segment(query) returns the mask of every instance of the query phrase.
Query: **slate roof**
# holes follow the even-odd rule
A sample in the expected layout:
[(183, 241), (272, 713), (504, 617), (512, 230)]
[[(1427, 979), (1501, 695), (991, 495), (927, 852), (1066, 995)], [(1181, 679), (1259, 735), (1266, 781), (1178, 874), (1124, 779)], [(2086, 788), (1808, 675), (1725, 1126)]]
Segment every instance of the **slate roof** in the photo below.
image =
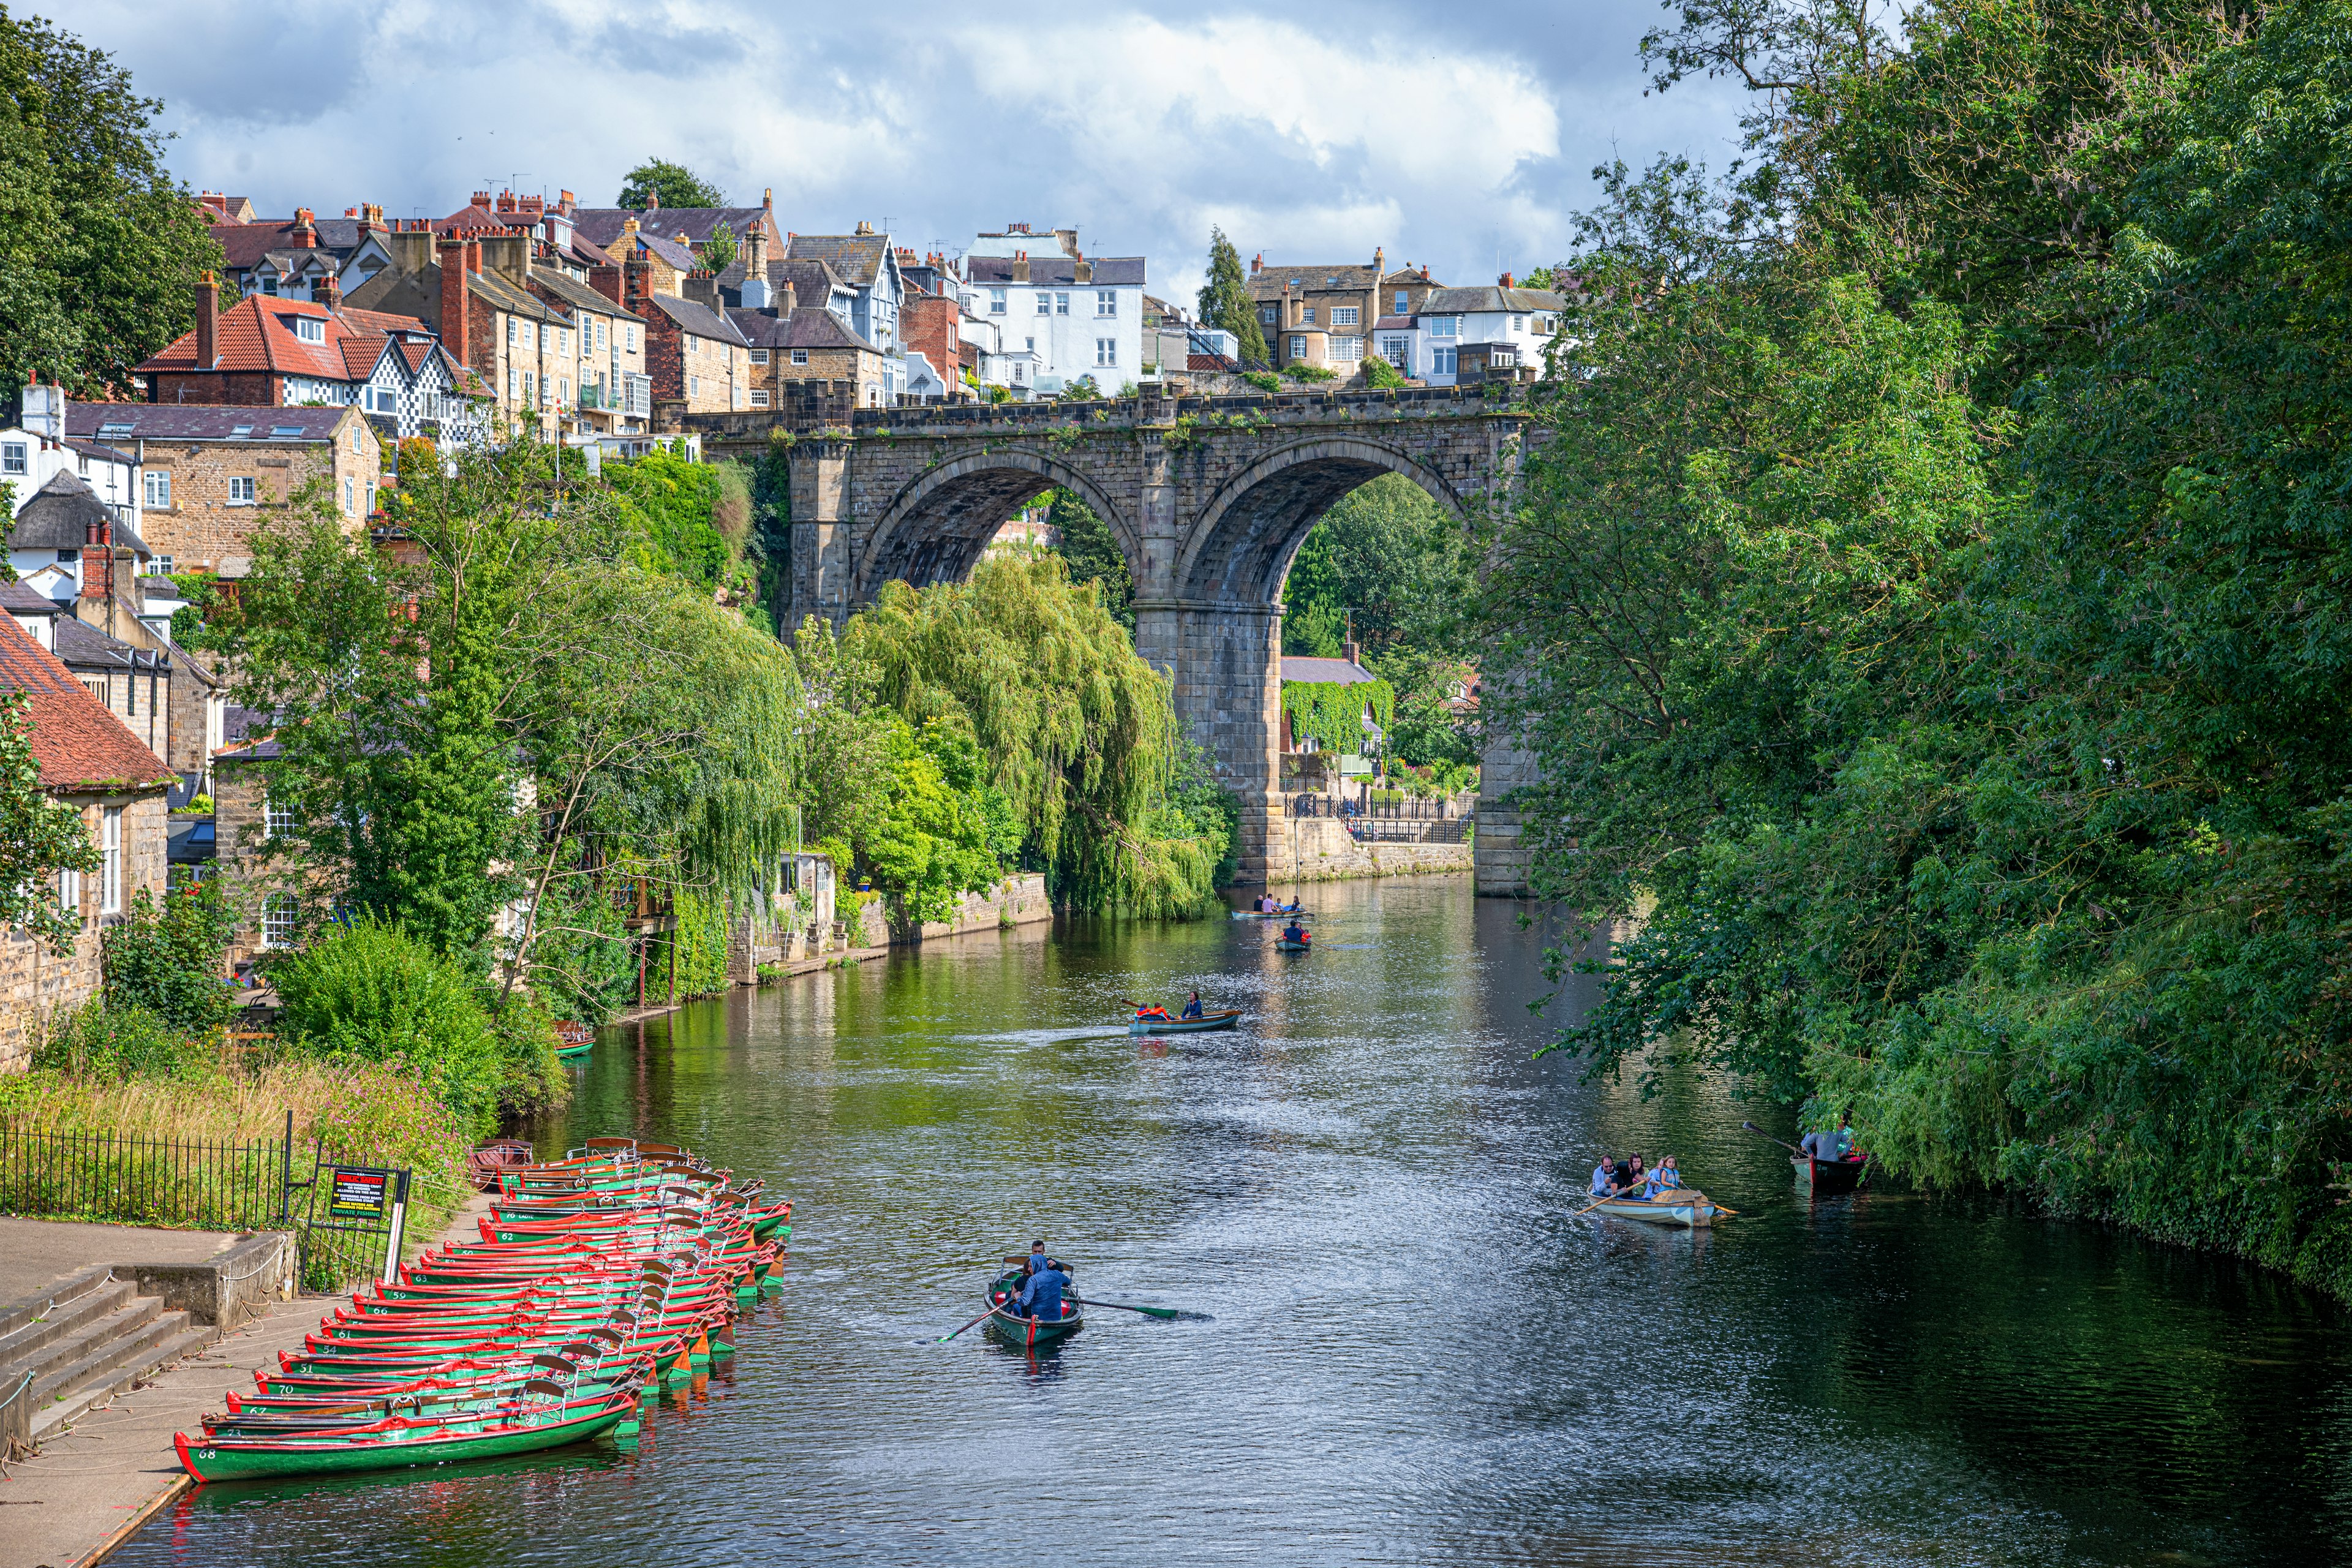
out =
[(1288, 284), (1294, 295), (1337, 290), (1359, 292), (1429, 284), (1417, 269), (1392, 268), (1378, 273), (1371, 265), (1305, 264), (1286, 267), (1263, 266), (1248, 279), (1249, 294), (1254, 300), (1278, 300)]
[(665, 315), (685, 331), (709, 339), (748, 347), (750, 342), (730, 321), (698, 302), (666, 294), (653, 294), (646, 297), (646, 301), (653, 310)]
[(814, 236), (795, 234), (788, 239), (786, 253), (790, 259), (816, 259), (824, 261), (856, 289), (873, 286), (891, 249), (888, 235)]
[[(822, 302), (817, 297), (837, 290), (853, 295), (856, 289), (827, 263), (818, 258), (772, 258), (767, 265), (767, 277), (772, 289), (780, 290), (788, 280), (793, 286), (799, 303)], [(740, 257), (718, 274), (715, 280), (722, 290), (738, 291), (749, 274), (748, 259)]]
[(731, 310), (727, 313), (751, 347), (773, 349), (854, 349), (879, 354), (884, 351), (859, 335), (838, 316), (816, 304), (804, 304), (786, 317), (752, 310)]
[(637, 321), (643, 318), (593, 288), (552, 268), (536, 267), (531, 275), (533, 286), (546, 289), (572, 310), (585, 310), (630, 321)]
[(592, 242), (609, 248), (622, 237), (626, 220), (637, 218), (641, 234), (658, 233), (668, 240), (683, 231), (693, 245), (704, 244), (721, 225), (740, 237), (760, 224), (767, 213), (763, 206), (740, 207), (651, 208), (641, 210), (620, 208), (579, 208), (573, 215), (574, 228)]
[(18, 512), (6, 542), (11, 549), (79, 549), (88, 544), (91, 522), (110, 523), (112, 543), (145, 556), (148, 549), (131, 525), (116, 520), (89, 484), (70, 470), (59, 469)]
[(1423, 316), (1483, 313), (1549, 311), (1567, 309), (1566, 297), (1552, 291), (1517, 288), (1507, 289), (1495, 286), (1435, 289), (1424, 299), (1417, 313)]
[(43, 648), (11, 618), (0, 617), (0, 689), (26, 692), (31, 725), (29, 745), (39, 768), (41, 787), (53, 792), (85, 792), (103, 788), (167, 787), (176, 776), (52, 654)]
[(1344, 658), (1300, 657), (1284, 655), (1281, 659), (1281, 680), (1340, 684), (1357, 684), (1369, 682), (1378, 679), (1360, 665)]
[(62, 612), (58, 603), (20, 581), (0, 584), (0, 614), (15, 614), (57, 616)]
[[(129, 426), (107, 430), (109, 440), (137, 439), (172, 441), (250, 440), (257, 444), (328, 441), (350, 409), (341, 406), (272, 407), (194, 404), (69, 403), (67, 413), (68, 435), (95, 435), (100, 426)], [(279, 430), (299, 430), (297, 435), (277, 435)]]
[[(1078, 285), (1075, 279), (1076, 258), (1057, 253), (1046, 256), (1032, 256), (1029, 261), (1029, 285), (1079, 287), (1141, 286), (1147, 281), (1147, 265), (1145, 257), (1089, 258), (1092, 264), (1091, 282)], [(1013, 284), (1014, 258), (1000, 257), (967, 257), (968, 282), (993, 286)]]
[(71, 616), (59, 616), (54, 629), (55, 654), (69, 667), (102, 667), (114, 669), (170, 669), (170, 658), (158, 650), (142, 650)]

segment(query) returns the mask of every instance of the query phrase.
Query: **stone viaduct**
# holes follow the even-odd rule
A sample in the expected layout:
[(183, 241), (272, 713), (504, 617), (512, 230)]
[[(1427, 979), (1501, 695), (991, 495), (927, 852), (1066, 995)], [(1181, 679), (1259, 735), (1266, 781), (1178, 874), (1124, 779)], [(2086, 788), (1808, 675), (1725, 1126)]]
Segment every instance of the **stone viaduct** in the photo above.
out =
[[(1470, 388), (1172, 399), (1150, 391), (1133, 398), (1065, 404), (928, 405), (849, 412), (847, 423), (798, 432), (791, 454), (792, 624), (813, 613), (841, 622), (892, 578), (920, 586), (963, 577), (1002, 522), (1048, 488), (1066, 488), (1083, 499), (1119, 542), (1134, 583), (1138, 650), (1172, 678), (1177, 711), (1243, 802), (1241, 879), (1276, 882), (1291, 871), (1277, 822), (1282, 585), (1307, 531), (1340, 496), (1382, 473), (1402, 473), (1453, 512), (1514, 476), (1525, 408), (1504, 396)], [(1481, 891), (1517, 890), (1517, 821), (1496, 802), (1482, 801), (1478, 838)], [(771, 438), (772, 415), (688, 416), (709, 454), (760, 455)]]

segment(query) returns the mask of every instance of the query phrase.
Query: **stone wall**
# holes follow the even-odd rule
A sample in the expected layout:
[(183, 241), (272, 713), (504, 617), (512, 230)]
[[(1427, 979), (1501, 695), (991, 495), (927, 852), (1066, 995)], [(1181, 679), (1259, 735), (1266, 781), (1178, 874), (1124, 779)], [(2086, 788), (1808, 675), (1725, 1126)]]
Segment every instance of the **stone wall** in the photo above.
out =
[[(0, 936), (0, 1073), (24, 1070), (33, 1048), (56, 1016), (81, 1006), (98, 991), (102, 927), (118, 922), (121, 915), (100, 915), (100, 874), (93, 871), (81, 879), (84, 927), (69, 953), (14, 930)], [(101, 810), (113, 806), (122, 809), (121, 906), (127, 911), (141, 889), (161, 897), (165, 888), (168, 849), (165, 791), (64, 796), (81, 812), (93, 843), (99, 841)]]
[(1466, 843), (1357, 843), (1340, 820), (1326, 817), (1279, 817), (1272, 826), (1276, 859), (1288, 868), (1272, 881), (1311, 882), (1412, 875), (1467, 873), (1474, 868), (1474, 847)]
[(921, 941), (1049, 921), (1054, 917), (1044, 876), (1032, 873), (1009, 878), (992, 890), (960, 895), (954, 912), (948, 921), (924, 923), (919, 932), (906, 932), (903, 917), (893, 912), (893, 941)]

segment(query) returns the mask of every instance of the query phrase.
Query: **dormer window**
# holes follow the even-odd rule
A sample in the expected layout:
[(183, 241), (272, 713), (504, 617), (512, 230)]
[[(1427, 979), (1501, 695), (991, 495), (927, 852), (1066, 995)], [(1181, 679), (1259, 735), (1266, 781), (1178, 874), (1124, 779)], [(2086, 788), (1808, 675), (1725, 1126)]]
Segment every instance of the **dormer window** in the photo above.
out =
[(304, 316), (299, 316), (289, 319), (298, 340), (307, 343), (322, 344), (325, 339), (324, 323), (321, 319)]

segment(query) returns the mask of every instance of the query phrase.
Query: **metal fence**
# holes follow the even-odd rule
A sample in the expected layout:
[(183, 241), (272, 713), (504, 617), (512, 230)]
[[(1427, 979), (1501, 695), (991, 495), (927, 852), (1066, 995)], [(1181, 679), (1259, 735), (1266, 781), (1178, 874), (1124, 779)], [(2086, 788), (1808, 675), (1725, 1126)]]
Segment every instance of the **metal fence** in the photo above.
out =
[(1468, 842), (1474, 829), (1475, 816), (1438, 818), (1411, 816), (1396, 817), (1377, 815), (1348, 820), (1349, 830), (1358, 842), (1439, 843), (1455, 844)]
[(0, 1212), (47, 1217), (222, 1230), (263, 1228), (280, 1222), (286, 1205), (287, 1146), (280, 1142), (182, 1141), (110, 1133), (47, 1133), (0, 1125)]

